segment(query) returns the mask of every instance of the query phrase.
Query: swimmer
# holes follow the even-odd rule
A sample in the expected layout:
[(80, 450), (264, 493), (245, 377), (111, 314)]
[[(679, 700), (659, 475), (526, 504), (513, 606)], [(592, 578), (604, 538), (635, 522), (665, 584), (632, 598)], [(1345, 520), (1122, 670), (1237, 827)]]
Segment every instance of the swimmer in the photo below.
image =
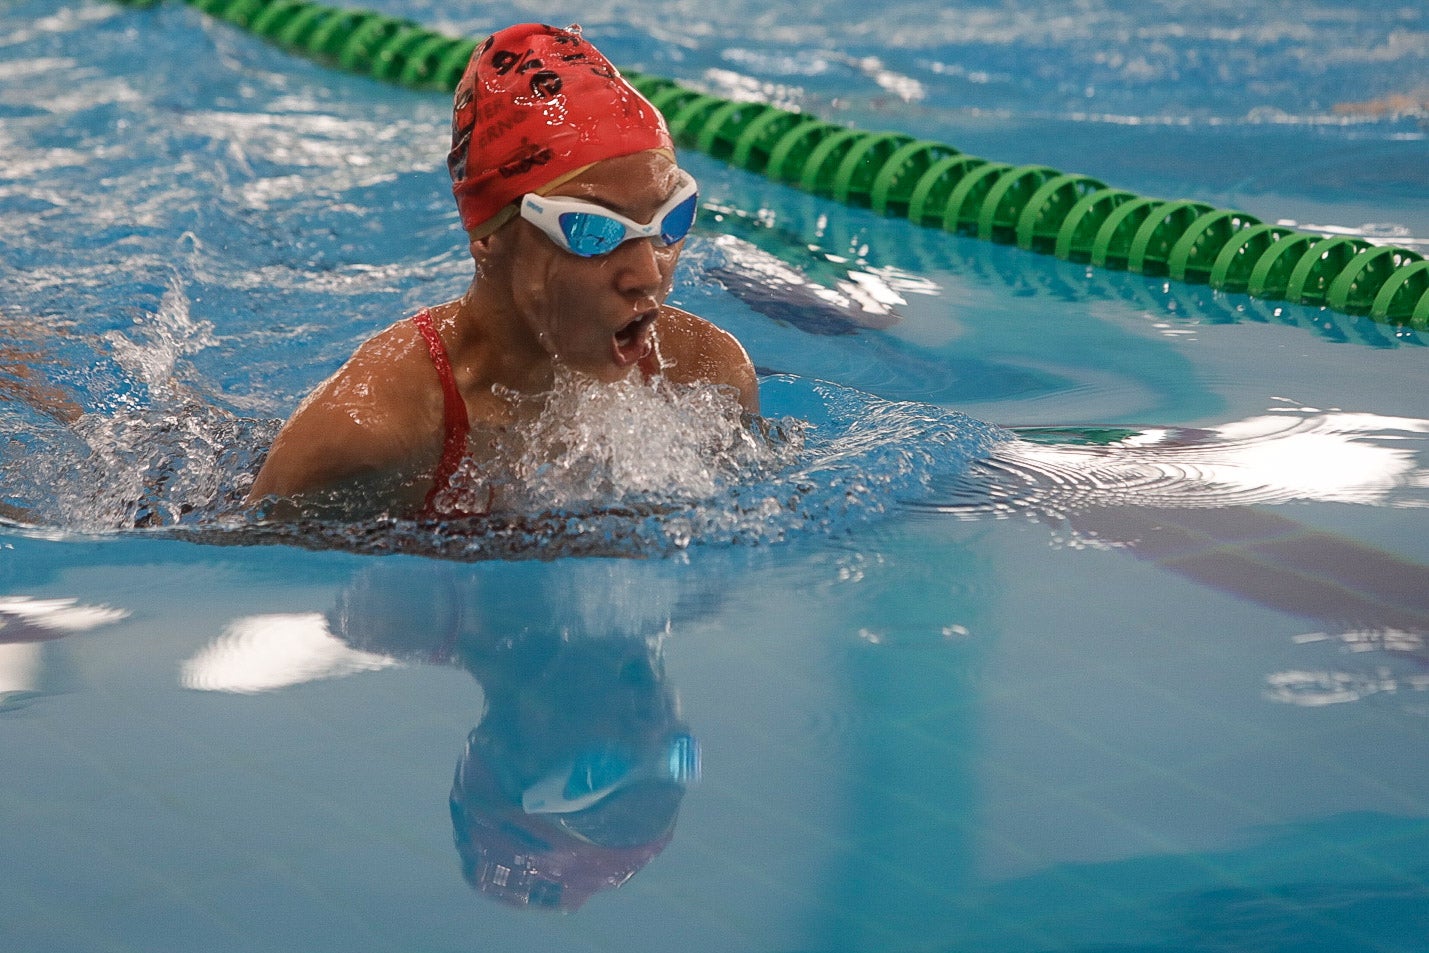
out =
[(678, 166), (665, 120), (579, 32), (526, 23), (499, 31), (477, 47), (455, 92), (449, 172), (476, 273), (461, 298), (423, 310), (375, 335), (305, 400), (280, 431), (249, 493), (249, 503), (265, 502), (267, 516), (325, 515), (446, 517), (480, 514), (502, 505), (494, 485), (474, 512), (451, 512), (437, 502), (463, 460), (484, 462), (483, 451), (502, 433), (517, 432), (540, 412), (540, 401), (520, 400), (550, 392), (560, 373), (600, 382), (662, 378), (674, 385), (707, 384), (726, 388), (750, 415), (759, 413), (757, 381), (751, 361), (736, 338), (696, 316), (666, 304), (675, 266), (698, 205), (697, 183)]

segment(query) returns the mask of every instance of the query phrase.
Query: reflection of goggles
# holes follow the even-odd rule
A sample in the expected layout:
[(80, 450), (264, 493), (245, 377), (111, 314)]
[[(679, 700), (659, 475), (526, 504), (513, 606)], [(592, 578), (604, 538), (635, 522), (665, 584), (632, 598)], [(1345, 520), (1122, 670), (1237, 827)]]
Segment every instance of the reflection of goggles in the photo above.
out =
[(560, 247), (580, 257), (595, 257), (610, 253), (625, 241), (641, 238), (655, 238), (668, 247), (684, 238), (692, 227), (698, 203), (698, 185), (688, 174), (681, 173), (685, 182), (647, 224), (637, 223), (595, 203), (569, 197), (526, 194), (521, 201), (520, 216), (539, 228)]
[(585, 810), (618, 790), (642, 781), (663, 781), (682, 785), (696, 780), (701, 772), (698, 742), (690, 734), (679, 734), (670, 739), (662, 750), (641, 756), (626, 747), (612, 745), (590, 750), (532, 784), (522, 794), (522, 807), (526, 814), (566, 814)]

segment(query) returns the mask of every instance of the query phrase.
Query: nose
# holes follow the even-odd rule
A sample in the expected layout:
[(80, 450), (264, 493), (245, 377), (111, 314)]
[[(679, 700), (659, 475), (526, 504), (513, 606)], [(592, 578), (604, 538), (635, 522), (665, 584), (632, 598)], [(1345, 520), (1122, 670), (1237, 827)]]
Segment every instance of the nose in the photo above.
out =
[(652, 297), (659, 295), (678, 255), (678, 246), (666, 246), (652, 238), (627, 241), (612, 254), (613, 263), (617, 269), (615, 279), (618, 290), (629, 298)]

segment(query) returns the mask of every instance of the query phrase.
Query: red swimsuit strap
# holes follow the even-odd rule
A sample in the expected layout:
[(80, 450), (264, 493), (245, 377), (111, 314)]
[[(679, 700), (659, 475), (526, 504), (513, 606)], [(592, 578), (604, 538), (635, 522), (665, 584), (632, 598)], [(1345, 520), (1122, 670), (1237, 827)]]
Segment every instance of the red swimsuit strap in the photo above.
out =
[(445, 435), (442, 454), (434, 477), (433, 484), (426, 497), (423, 509), (423, 516), (436, 516), (433, 505), (437, 494), (447, 487), (466, 453), (470, 425), (465, 403), (456, 384), (446, 348), (432, 321), (430, 311), (424, 308), (410, 319), (426, 341), (431, 359), (441, 384), (443, 395)]

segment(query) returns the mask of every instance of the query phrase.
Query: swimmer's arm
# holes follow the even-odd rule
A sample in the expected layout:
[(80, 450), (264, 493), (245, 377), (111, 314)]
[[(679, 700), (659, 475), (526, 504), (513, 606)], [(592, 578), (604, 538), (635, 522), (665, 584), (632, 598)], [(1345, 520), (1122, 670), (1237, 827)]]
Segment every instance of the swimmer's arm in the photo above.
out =
[(374, 451), (373, 434), (357, 424), (348, 414), (308, 406), (294, 415), (281, 431), (249, 491), (247, 502), (251, 505), (266, 501), (264, 516), (283, 519), (307, 515), (359, 516), (357, 511), (378, 509), (371, 503), (377, 487), (397, 482), (395, 462)]
[[(307, 515), (361, 516), (373, 515), (410, 502), (412, 477), (434, 464), (437, 448), (419, 436), (431, 429), (363, 400), (353, 400), (342, 371), (307, 398), (280, 431), (246, 498), (250, 505), (266, 501), (264, 515), (279, 519)], [(389, 408), (413, 407), (413, 401), (383, 401)]]
[(745, 349), (733, 335), (705, 320), (682, 310), (667, 306), (662, 311), (658, 333), (664, 376), (676, 383), (710, 383), (731, 388), (736, 394), (743, 408), (752, 415), (758, 415), (760, 411), (757, 377), (752, 363)]
[(264, 503), (263, 515), (283, 519), (307, 514), (355, 518), (419, 506), (423, 497), (419, 477), (433, 468), (441, 451), (441, 392), (422, 385), (431, 371), (425, 348), (407, 321), (398, 323), (365, 342), (346, 364), (307, 397), (280, 431), (249, 493), (248, 504)]

